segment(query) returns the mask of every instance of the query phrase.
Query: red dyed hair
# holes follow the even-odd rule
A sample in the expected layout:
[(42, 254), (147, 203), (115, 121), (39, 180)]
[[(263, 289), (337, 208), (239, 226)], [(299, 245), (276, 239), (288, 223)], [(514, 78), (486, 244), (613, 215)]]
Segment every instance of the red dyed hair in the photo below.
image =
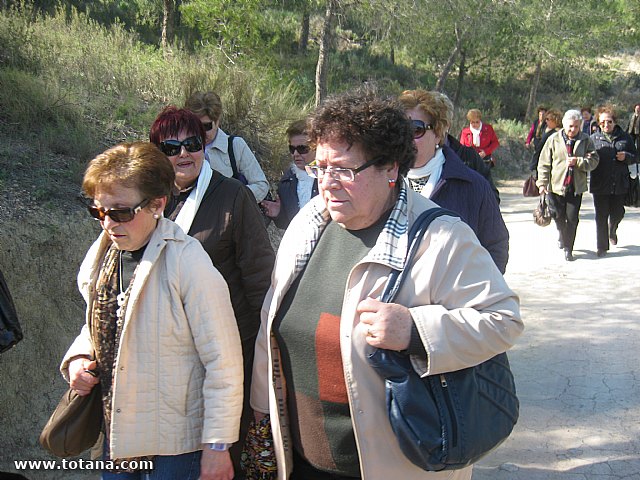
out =
[(149, 138), (152, 143), (158, 146), (162, 140), (176, 138), (183, 130), (188, 135), (194, 135), (199, 136), (204, 146), (205, 142), (206, 132), (198, 116), (186, 109), (171, 105), (164, 108), (156, 118), (151, 126)]

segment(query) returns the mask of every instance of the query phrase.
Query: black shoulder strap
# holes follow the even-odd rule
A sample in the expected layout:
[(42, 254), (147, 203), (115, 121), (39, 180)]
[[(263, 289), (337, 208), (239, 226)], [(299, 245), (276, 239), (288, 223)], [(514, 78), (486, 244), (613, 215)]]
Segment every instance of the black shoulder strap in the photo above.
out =
[(230, 135), (229, 134), (228, 141), (228, 153), (230, 161), (231, 166), (233, 173), (232, 177), (236, 179), (238, 179), (238, 172), (233, 145), (233, 141), (235, 137), (236, 136)]
[[(444, 215), (459, 217), (456, 213), (446, 209), (437, 207), (422, 212), (412, 225), (408, 234), (408, 247), (405, 266), (409, 265), (417, 250), (426, 231), (433, 220)], [(380, 300), (386, 303), (392, 302), (409, 269), (406, 268), (401, 271), (397, 270), (392, 270)]]

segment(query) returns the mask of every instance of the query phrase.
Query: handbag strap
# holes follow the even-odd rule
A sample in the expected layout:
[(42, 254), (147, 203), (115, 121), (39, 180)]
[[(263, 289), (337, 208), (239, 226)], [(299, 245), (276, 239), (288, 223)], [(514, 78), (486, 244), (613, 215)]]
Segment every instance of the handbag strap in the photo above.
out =
[(387, 303), (392, 302), (410, 269), (407, 267), (411, 262), (417, 251), (424, 235), (432, 221), (437, 218), (444, 215), (459, 217), (458, 213), (439, 207), (435, 207), (421, 213), (412, 225), (408, 234), (408, 246), (404, 270), (393, 269), (390, 274), (386, 285), (382, 295), (380, 301)]
[(232, 178), (239, 179), (239, 174), (236, 162), (235, 155), (234, 146), (233, 144), (235, 136), (229, 134), (228, 141), (228, 154), (233, 174), (232, 173)]

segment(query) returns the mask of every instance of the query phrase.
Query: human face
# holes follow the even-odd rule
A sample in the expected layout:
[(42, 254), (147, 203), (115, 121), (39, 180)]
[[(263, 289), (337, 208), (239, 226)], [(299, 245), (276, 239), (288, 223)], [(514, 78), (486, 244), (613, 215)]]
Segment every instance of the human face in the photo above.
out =
[(207, 127), (205, 126), (205, 143), (208, 144), (212, 142), (215, 138), (217, 131), (219, 127), (219, 121), (217, 122), (213, 121), (208, 115), (198, 116), (203, 125), (207, 124), (211, 124), (212, 128), (208, 130), (206, 129)]
[(546, 110), (540, 110), (538, 113), (538, 117), (540, 122), (542, 122), (544, 119), (546, 112)]
[[(302, 154), (296, 149), (292, 155), (293, 161), (297, 168), (304, 170), (306, 165), (314, 161), (315, 157), (315, 150), (310, 150), (307, 154)], [(289, 138), (289, 146), (308, 146), (309, 141), (307, 135), (302, 134), (300, 135), (294, 135)]]
[[(174, 168), (176, 175), (175, 184), (181, 190), (190, 186), (196, 181), (200, 173), (204, 159), (204, 147), (197, 152), (188, 152), (183, 145), (178, 155), (168, 156)], [(161, 141), (170, 140), (176, 140), (181, 141), (194, 135), (192, 132), (181, 131), (177, 137), (170, 137), (162, 138)]]
[(603, 132), (608, 133), (612, 133), (616, 125), (614, 120), (611, 114), (607, 113), (601, 113), (599, 116), (599, 125)]
[[(361, 230), (374, 224), (395, 202), (395, 189), (389, 188), (389, 180), (397, 180), (398, 174), (398, 165), (381, 168), (372, 166), (356, 174), (353, 182), (341, 182), (333, 179), (331, 175), (325, 174), (318, 183), (320, 196), (324, 201), (332, 219), (345, 228), (351, 230)], [(368, 159), (359, 145), (348, 146), (345, 142), (337, 140), (329, 140), (318, 143), (316, 154), (316, 161), (318, 165), (326, 167), (357, 168), (366, 163)]]
[(470, 123), (471, 128), (478, 130), (481, 126), (481, 120), (479, 119), (474, 119), (476, 120), (471, 120)]
[[(160, 215), (166, 203), (166, 197), (159, 199), (152, 200), (148, 205), (137, 212), (131, 221), (122, 223), (114, 221), (110, 216), (106, 216), (100, 223), (103, 229), (119, 250), (132, 251), (138, 250), (147, 244), (157, 224), (157, 220), (154, 215)], [(94, 200), (94, 205), (103, 209), (132, 208), (141, 203), (144, 199), (138, 189), (112, 185), (108, 188), (98, 188)]]
[(547, 118), (546, 121), (547, 127), (550, 129), (556, 129), (558, 125), (557, 124), (553, 119), (549, 118)]
[[(435, 130), (431, 129), (432, 130), (427, 130), (423, 136), (414, 140), (417, 150), (416, 160), (413, 167), (418, 168), (427, 164), (434, 156), (438, 145), (441, 141), (441, 138), (435, 134)], [(415, 120), (420, 120), (427, 124), (434, 124), (433, 118), (429, 115), (424, 113), (420, 107), (416, 107), (406, 112), (410, 119)]]
[(640, 115), (640, 105), (636, 105), (634, 108), (634, 111), (635, 113)]
[(569, 138), (575, 138), (581, 130), (581, 121), (579, 120), (575, 120), (562, 125), (564, 128), (566, 133)]
[(592, 116), (590, 112), (585, 110), (581, 112), (583, 119), (583, 121), (587, 122), (591, 120)]

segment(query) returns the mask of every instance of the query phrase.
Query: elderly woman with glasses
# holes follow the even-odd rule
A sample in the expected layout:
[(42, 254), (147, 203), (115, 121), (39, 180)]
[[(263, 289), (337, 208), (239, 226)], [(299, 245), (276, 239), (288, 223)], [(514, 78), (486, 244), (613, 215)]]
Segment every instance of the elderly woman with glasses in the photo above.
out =
[(470, 109), (467, 114), (467, 119), (470, 125), (462, 129), (460, 136), (460, 142), (465, 146), (474, 148), (488, 166), (495, 167), (495, 161), (492, 156), (493, 153), (500, 145), (498, 138), (491, 124), (482, 122), (482, 112), (478, 109)]
[(601, 130), (591, 134), (599, 160), (597, 167), (591, 172), (589, 190), (593, 196), (597, 236), (597, 257), (604, 257), (609, 249), (609, 244), (617, 245), (618, 240), (617, 233), (618, 226), (625, 215), (624, 200), (629, 188), (629, 174), (628, 165), (634, 164), (638, 157), (633, 138), (618, 125), (615, 112), (612, 106), (607, 105), (598, 109), (597, 118)]
[[(380, 480), (471, 479), (471, 467), (453, 472), (425, 472), (406, 459), (391, 429), (386, 410), (384, 381), (368, 363), (367, 357), (375, 347), (404, 351), (420, 374), (431, 375), (472, 366), (508, 349), (522, 330), (518, 300), (470, 228), (458, 218), (443, 215), (434, 221), (422, 241), (418, 256), (405, 266), (409, 228), (420, 214), (437, 204), (409, 189), (403, 179), (415, 159), (414, 128), (397, 101), (380, 99), (370, 93), (352, 93), (327, 99), (311, 118), (308, 133), (312, 145), (316, 146), (316, 160), (307, 170), (318, 178), (320, 192), (294, 217), (281, 242), (272, 281), (263, 312), (261, 328), (256, 345), (251, 403), (258, 419), (269, 414), (280, 480), (354, 479)], [(402, 285), (395, 303), (382, 303), (378, 299), (392, 269), (410, 269), (411, 281)]]
[(251, 420), (251, 413), (248, 401), (254, 346), (260, 322), (260, 310), (269, 284), (274, 261), (274, 255), (261, 213), (251, 193), (238, 181), (213, 170), (205, 158), (204, 146), (205, 130), (200, 119), (191, 111), (170, 106), (160, 112), (150, 129), (150, 141), (157, 145), (169, 159), (175, 171), (175, 188), (164, 209), (164, 215), (178, 224), (183, 230), (202, 244), (210, 259), (227, 282), (235, 315), (241, 338), (245, 373), (245, 403), (241, 425), (241, 441), (230, 448), (235, 467), (239, 473), (243, 442)]
[(185, 103), (185, 108), (196, 114), (204, 126), (206, 133), (205, 155), (212, 168), (226, 176), (236, 178), (246, 185), (253, 194), (257, 202), (261, 202), (269, 192), (269, 183), (257, 159), (243, 138), (229, 135), (220, 128), (222, 113), (222, 103), (220, 97), (214, 92), (194, 92)]
[[(176, 177), (170, 162), (154, 144), (140, 142), (115, 146), (91, 161), (84, 175), (83, 190), (93, 201), (88, 212), (100, 222), (103, 232), (87, 253), (78, 276), (78, 285), (87, 305), (85, 326), (62, 360), (61, 371), (78, 395), (88, 395), (93, 388), (100, 388), (104, 410), (104, 460), (115, 462), (114, 472), (104, 471), (102, 479), (109, 480), (180, 478), (185, 479), (232, 479), (233, 471), (229, 453), (210, 450), (208, 444), (225, 444), (237, 441), (242, 405), (242, 357), (240, 341), (226, 283), (198, 242), (184, 233), (180, 227), (161, 216)], [(154, 466), (152, 471), (127, 471), (133, 460), (151, 459)]]
[(504, 273), (508, 262), (509, 234), (500, 212), (498, 203), (489, 183), (481, 175), (467, 167), (455, 152), (445, 144), (453, 113), (453, 105), (446, 95), (438, 92), (421, 90), (407, 90), (398, 98), (412, 122), (417, 153), (415, 161), (406, 176), (412, 189), (440, 205), (457, 213), (473, 230), (481, 243), (490, 254), (499, 270)]
[(292, 157), (293, 163), (280, 179), (278, 187), (278, 195), (275, 201), (264, 200), (261, 204), (264, 208), (268, 217), (273, 218), (276, 226), (282, 229), (286, 229), (295, 215), (310, 199), (318, 194), (318, 188), (317, 179), (309, 175), (305, 169), (306, 165), (314, 161), (315, 152), (309, 145), (308, 136), (305, 131), (306, 123), (303, 119), (291, 124), (286, 131), (289, 145), (289, 151)]
[(537, 169), (538, 173), (537, 185), (541, 194), (547, 195), (547, 200), (559, 233), (558, 245), (564, 252), (566, 261), (574, 261), (573, 251), (583, 193), (587, 190), (587, 173), (595, 169), (599, 161), (599, 157), (592, 139), (581, 130), (583, 120), (580, 110), (567, 110), (562, 119), (562, 129), (552, 134), (546, 141), (541, 152)]

